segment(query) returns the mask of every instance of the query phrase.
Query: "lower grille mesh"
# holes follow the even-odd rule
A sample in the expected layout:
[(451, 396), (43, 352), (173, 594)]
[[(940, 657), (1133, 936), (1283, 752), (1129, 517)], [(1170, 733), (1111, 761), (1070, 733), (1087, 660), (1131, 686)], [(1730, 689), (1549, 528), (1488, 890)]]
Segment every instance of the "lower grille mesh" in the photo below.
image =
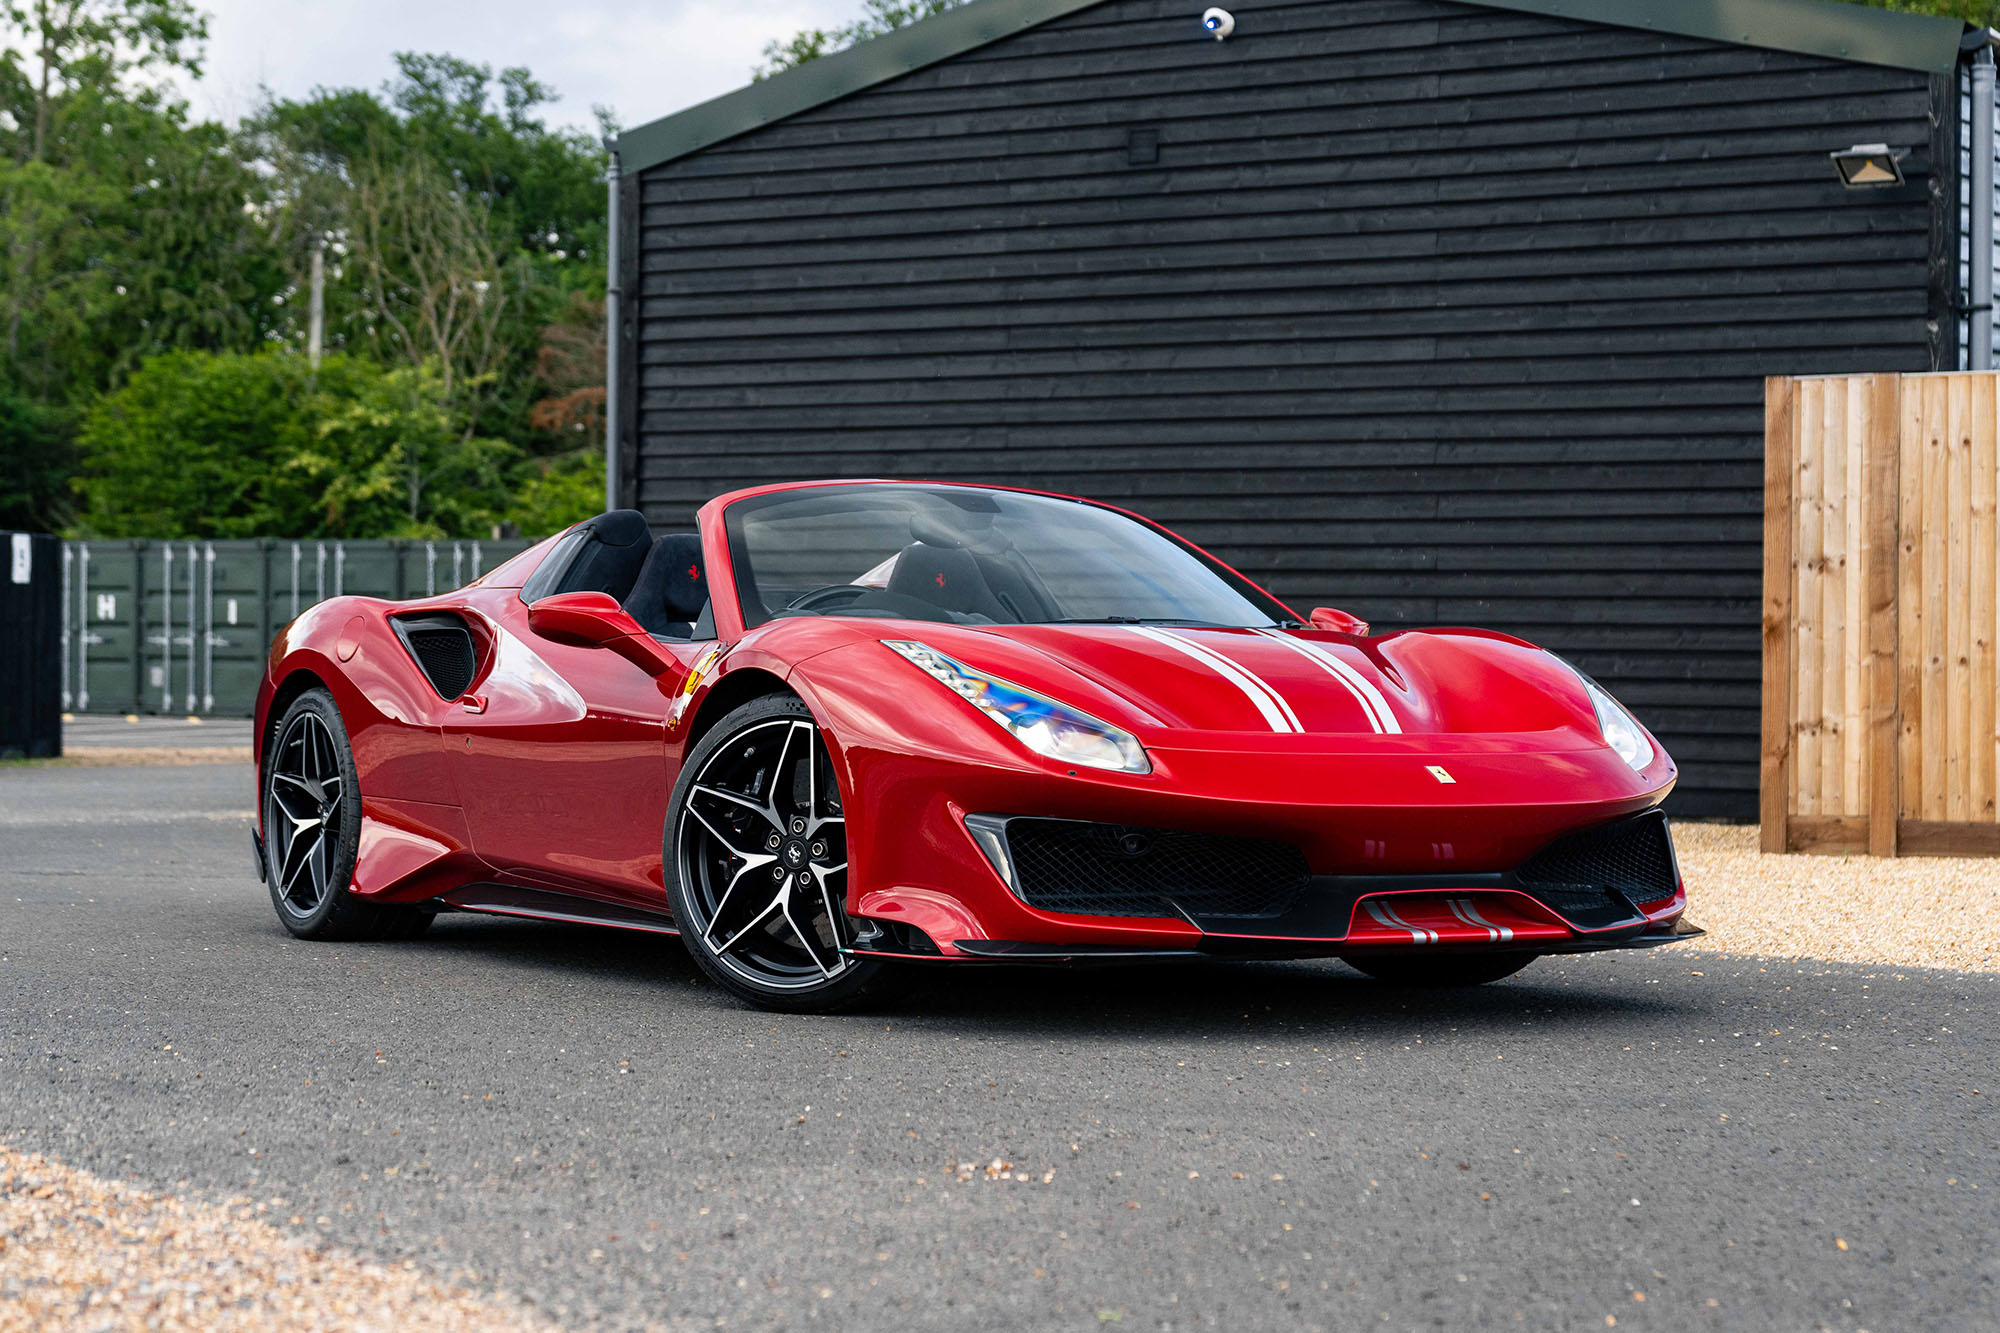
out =
[(1192, 916), (1253, 917), (1279, 916), (1294, 907), (1310, 881), (1303, 853), (1285, 843), (1074, 821), (1020, 818), (1007, 821), (1007, 838), (1021, 897), (1031, 906), (1050, 912), (1112, 916), (1176, 916), (1167, 899)]
[(1516, 872), (1520, 885), (1560, 910), (1567, 906), (1580, 909), (1605, 904), (1604, 889), (1615, 889), (1636, 906), (1672, 898), (1679, 886), (1668, 823), (1662, 814), (1652, 813), (1564, 837), (1535, 855)]

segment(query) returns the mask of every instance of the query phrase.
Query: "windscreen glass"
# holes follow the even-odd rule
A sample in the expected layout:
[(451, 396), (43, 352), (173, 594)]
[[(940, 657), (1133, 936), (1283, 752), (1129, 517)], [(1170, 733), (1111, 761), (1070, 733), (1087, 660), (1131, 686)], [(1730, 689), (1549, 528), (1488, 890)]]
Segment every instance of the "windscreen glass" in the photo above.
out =
[(971, 624), (1136, 623), (1268, 627), (1289, 620), (1289, 611), (1231, 572), (1148, 525), (1104, 509), (1073, 501), (972, 488), (869, 485), (812, 488), (745, 499), (727, 510), (726, 525), (746, 625), (800, 615), (916, 619)]

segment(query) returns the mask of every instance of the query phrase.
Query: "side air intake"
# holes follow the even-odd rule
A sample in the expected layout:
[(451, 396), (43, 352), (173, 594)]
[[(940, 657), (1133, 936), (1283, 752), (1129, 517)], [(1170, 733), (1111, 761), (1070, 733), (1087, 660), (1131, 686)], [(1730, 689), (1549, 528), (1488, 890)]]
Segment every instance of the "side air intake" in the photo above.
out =
[(471, 685), (476, 669), (476, 650), (470, 630), (462, 620), (450, 614), (429, 614), (394, 618), (392, 623), (407, 649), (441, 699), (452, 701), (462, 696)]

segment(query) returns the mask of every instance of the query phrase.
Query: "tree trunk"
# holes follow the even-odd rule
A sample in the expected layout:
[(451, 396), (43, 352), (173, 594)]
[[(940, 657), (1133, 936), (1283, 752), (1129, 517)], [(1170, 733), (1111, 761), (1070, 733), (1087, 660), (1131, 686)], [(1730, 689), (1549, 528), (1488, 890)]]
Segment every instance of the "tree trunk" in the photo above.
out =
[(36, 102), (36, 115), (32, 149), (32, 161), (44, 162), (51, 119), (50, 85), (55, 55), (49, 11), (48, 0), (41, 0), (37, 11), (41, 29), (40, 71)]

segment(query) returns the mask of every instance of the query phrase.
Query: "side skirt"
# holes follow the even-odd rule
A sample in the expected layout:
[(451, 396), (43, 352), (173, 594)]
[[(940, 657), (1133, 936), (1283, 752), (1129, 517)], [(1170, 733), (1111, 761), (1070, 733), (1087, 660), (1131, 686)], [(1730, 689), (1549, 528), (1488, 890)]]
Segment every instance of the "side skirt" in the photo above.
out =
[(548, 891), (492, 884), (474, 884), (455, 890), (431, 902), (438, 911), (456, 911), (604, 927), (666, 935), (681, 934), (669, 915)]

